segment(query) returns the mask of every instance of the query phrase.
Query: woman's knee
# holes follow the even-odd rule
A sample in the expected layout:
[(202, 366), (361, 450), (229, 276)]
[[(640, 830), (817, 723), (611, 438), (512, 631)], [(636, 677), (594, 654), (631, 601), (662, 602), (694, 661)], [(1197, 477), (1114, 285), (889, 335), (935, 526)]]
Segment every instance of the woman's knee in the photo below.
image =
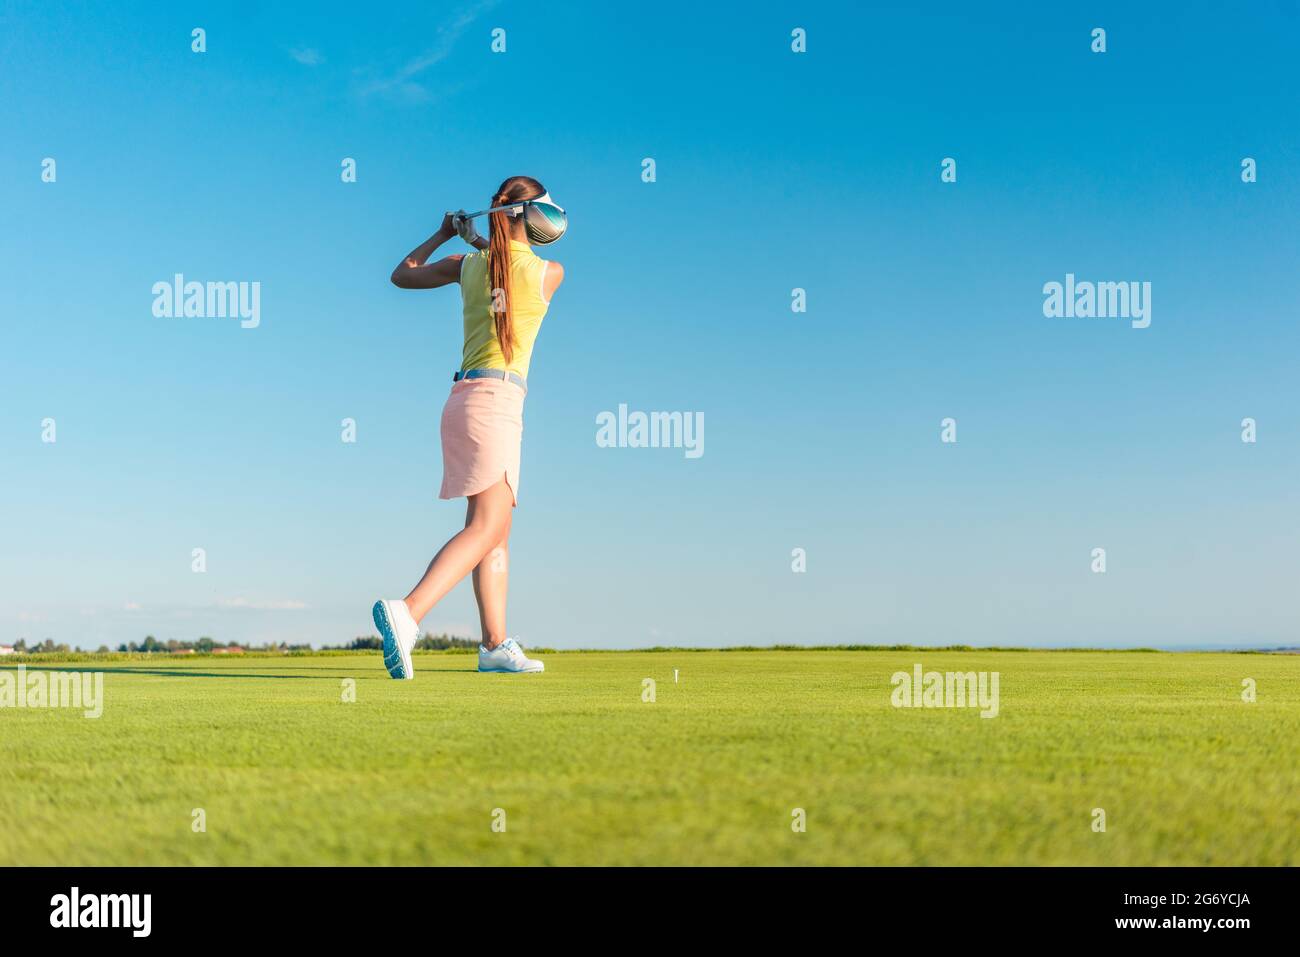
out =
[(502, 545), (508, 540), (512, 517), (508, 504), (505, 508), (491, 506), (481, 507), (475, 510), (466, 527), (476, 534), (486, 537), (493, 546)]

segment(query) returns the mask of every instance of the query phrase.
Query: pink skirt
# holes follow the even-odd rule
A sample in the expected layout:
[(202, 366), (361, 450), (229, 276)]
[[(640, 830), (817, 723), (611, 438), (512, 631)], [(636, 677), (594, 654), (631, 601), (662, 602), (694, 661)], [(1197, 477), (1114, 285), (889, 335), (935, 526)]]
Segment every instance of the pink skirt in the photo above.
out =
[(515, 383), (494, 379), (467, 379), (454, 384), (441, 416), (441, 440), (444, 470), (439, 498), (447, 499), (478, 494), (505, 478), (517, 505), (525, 391)]

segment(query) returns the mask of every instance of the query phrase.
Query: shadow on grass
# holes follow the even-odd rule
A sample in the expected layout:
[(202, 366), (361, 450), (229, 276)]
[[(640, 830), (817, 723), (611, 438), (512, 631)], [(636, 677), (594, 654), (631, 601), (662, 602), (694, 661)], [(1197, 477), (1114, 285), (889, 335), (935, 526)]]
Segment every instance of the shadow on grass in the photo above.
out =
[[(70, 667), (31, 665), (24, 666), (26, 671), (110, 673), (170, 677), (288, 679), (336, 679), (349, 678), (367, 680), (394, 680), (384, 672), (378, 674), (334, 673), (315, 671), (309, 674), (271, 674), (236, 671), (218, 672), (203, 672), (184, 669), (150, 669), (93, 667), (74, 667), (78, 662), (69, 662)], [(477, 673), (476, 668), (422, 668), (420, 672), (433, 673)], [(17, 671), (18, 666), (1, 666), (0, 671)]]

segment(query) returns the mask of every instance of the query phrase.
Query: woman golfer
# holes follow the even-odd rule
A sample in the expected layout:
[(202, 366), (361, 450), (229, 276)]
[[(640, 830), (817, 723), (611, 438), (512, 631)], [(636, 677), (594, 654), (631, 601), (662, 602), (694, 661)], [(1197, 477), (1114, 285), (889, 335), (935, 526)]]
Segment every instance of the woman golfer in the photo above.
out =
[[(439, 498), (467, 497), (466, 526), (444, 545), (405, 599), (379, 600), (372, 613), (383, 640), (384, 662), (392, 678), (413, 679), (411, 650), (419, 637), (419, 622), (467, 573), (471, 573), (482, 629), (477, 670), (484, 672), (542, 672), (544, 663), (527, 658), (515, 640), (507, 638), (505, 618), (508, 576), (508, 541), (513, 507), (517, 504), (524, 399), (531, 352), (551, 298), (564, 278), (562, 265), (539, 258), (530, 245), (555, 241), (563, 232), (568, 220), (537, 180), (522, 175), (507, 178), (493, 195), (489, 210), (489, 240), (484, 242), (473, 227), (473, 217), (482, 214), (448, 213), (438, 231), (408, 255), (394, 270), (391, 282), (405, 289), (431, 289), (459, 282), (463, 304), (463, 358), (441, 416), (443, 475)], [(428, 263), (433, 252), (457, 234), (477, 250)]]

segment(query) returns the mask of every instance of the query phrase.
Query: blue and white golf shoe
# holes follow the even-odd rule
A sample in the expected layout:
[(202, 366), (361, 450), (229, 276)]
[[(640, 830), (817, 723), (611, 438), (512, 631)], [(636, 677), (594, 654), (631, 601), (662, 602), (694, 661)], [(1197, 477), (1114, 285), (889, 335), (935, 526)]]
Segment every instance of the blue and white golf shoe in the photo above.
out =
[(419, 629), (404, 600), (378, 600), (373, 607), (373, 618), (383, 642), (384, 663), (391, 677), (398, 679), (413, 679), (414, 675), (410, 652), (419, 637)]
[(502, 642), (490, 650), (480, 646), (478, 653), (478, 672), (523, 673), (535, 673), (544, 671), (544, 665), (541, 661), (527, 658), (518, 643), (513, 637)]

